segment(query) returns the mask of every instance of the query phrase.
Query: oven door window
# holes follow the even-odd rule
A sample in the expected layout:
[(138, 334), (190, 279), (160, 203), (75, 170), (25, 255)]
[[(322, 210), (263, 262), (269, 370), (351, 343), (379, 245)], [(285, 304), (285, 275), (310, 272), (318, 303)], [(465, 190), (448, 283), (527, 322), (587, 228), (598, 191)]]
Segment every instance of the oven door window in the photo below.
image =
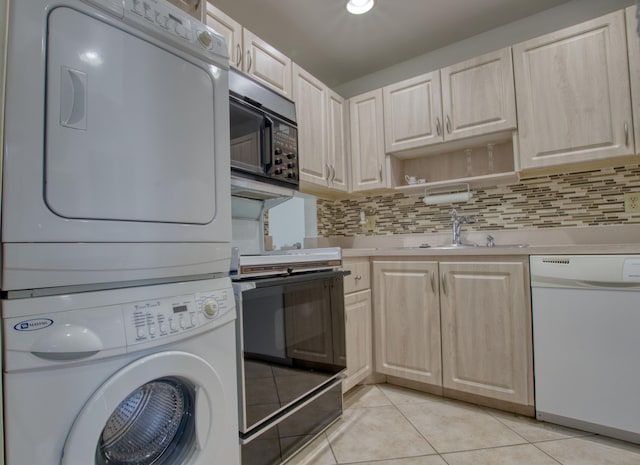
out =
[(246, 425), (249, 429), (263, 419), (303, 397), (324, 383), (332, 379), (345, 368), (344, 343), (344, 310), (341, 286), (335, 285), (335, 280), (327, 279), (267, 286), (243, 292), (242, 299), (243, 356), (245, 391)]
[(266, 175), (268, 167), (271, 163), (271, 136), (273, 123), (261, 113), (249, 106), (230, 98), (230, 125), (231, 163), (232, 169), (259, 175)]

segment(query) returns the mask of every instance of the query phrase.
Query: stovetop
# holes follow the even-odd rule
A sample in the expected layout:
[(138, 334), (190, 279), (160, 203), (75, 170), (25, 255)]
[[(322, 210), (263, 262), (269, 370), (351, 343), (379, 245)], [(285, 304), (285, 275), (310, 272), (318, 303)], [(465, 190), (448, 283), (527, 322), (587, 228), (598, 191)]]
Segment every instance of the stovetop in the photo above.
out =
[(341, 248), (335, 247), (332, 248), (297, 249), (268, 252), (257, 254), (242, 255), (235, 248), (231, 268), (231, 279), (243, 279), (249, 277), (270, 276), (339, 268), (342, 263)]

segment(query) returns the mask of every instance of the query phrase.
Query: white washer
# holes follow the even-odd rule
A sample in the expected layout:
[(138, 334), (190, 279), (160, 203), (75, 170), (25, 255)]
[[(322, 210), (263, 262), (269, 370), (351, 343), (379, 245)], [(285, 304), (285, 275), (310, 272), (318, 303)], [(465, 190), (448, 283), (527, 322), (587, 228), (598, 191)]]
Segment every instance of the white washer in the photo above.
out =
[(235, 323), (236, 314), (233, 292), (228, 278), (2, 301), (4, 338), (4, 384), (6, 465), (72, 465), (239, 465)]

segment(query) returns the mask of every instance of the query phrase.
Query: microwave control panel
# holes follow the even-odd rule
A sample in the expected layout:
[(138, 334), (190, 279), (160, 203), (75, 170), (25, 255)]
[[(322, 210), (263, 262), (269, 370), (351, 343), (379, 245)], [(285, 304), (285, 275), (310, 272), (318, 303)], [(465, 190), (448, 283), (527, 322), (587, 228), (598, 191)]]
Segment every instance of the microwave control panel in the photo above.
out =
[(274, 149), (273, 164), (270, 175), (273, 178), (293, 183), (297, 185), (299, 176), (297, 140), (297, 129), (289, 125), (279, 122), (274, 122), (273, 141)]

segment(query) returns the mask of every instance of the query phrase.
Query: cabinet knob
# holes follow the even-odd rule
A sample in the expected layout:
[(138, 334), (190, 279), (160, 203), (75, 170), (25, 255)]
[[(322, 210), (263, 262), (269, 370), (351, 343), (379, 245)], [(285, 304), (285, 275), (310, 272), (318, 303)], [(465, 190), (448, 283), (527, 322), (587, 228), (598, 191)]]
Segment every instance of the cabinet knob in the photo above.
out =
[(353, 278), (357, 281), (362, 279), (362, 276), (360, 275), (357, 275)]

